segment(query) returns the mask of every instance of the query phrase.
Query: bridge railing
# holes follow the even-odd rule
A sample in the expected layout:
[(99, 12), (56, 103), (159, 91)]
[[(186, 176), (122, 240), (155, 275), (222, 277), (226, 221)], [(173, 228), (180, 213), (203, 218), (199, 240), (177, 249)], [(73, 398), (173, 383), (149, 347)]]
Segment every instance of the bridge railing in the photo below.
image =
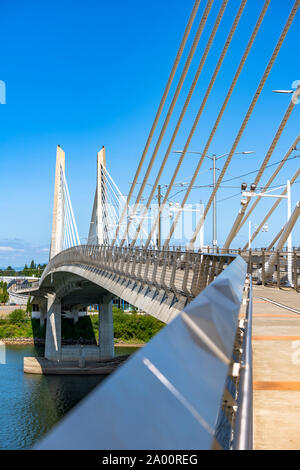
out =
[(41, 279), (41, 284), (49, 273), (57, 268), (69, 265), (79, 265), (88, 268), (101, 270), (152, 286), (192, 299), (196, 296), (224, 270), (237, 256), (232, 254), (216, 254), (179, 250), (163, 250), (145, 249), (137, 247), (118, 247), (91, 245), (81, 245), (64, 251), (55, 256), (49, 263), (45, 270)]
[[(238, 255), (218, 276), (145, 346), (136, 353), (121, 367), (100, 385), (59, 423), (57, 427), (37, 445), (37, 449), (173, 449), (232, 449), (234, 441), (237, 448), (251, 447), (252, 422), (251, 412), (246, 414), (251, 397), (251, 381), (241, 373), (249, 362), (249, 340), (251, 333), (247, 314), (245, 324), (240, 321), (246, 274), (246, 263)], [(251, 438), (239, 440), (238, 432)], [(124, 250), (123, 254), (130, 257), (133, 252)], [(104, 250), (108, 259), (112, 252)]]
[(36, 282), (31, 282), (25, 285), (19, 284), (21, 285), (14, 285), (12, 289), (13, 292), (24, 291), (26, 291), (35, 290), (39, 288), (39, 281), (34, 281)]
[[(292, 287), (297, 291), (299, 290), (300, 282), (300, 249), (294, 249), (293, 251), (283, 250), (280, 251), (270, 250), (264, 249), (236, 250), (230, 250), (230, 252), (238, 254), (247, 262), (248, 268), (248, 273), (252, 275), (254, 282), (257, 278), (257, 274), (260, 273), (259, 279), (264, 286), (266, 284), (275, 286), (279, 288), (288, 283), (289, 271), (291, 272), (290, 287)], [(266, 275), (265, 269), (271, 257), (273, 258), (275, 255), (276, 259), (273, 272), (271, 276)]]

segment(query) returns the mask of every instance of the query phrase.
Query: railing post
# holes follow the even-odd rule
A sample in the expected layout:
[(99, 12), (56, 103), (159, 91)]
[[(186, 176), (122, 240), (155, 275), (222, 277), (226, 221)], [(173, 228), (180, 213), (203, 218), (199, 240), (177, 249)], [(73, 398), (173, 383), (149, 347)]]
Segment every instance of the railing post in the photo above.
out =
[(177, 294), (177, 289), (175, 285), (175, 281), (177, 266), (178, 251), (175, 251), (173, 257), (173, 263), (171, 276), (170, 283), (170, 287), (175, 294)]
[(185, 259), (184, 263), (185, 267), (183, 279), (182, 286), (182, 290), (187, 296), (188, 294), (187, 284), (188, 280), (190, 267), (190, 256), (191, 254), (188, 250), (185, 254)]
[(163, 289), (167, 290), (167, 287), (165, 283), (166, 270), (169, 265), (169, 256), (170, 252), (169, 250), (167, 251), (163, 251), (162, 254), (163, 265), (160, 279), (160, 283), (163, 288)]
[(145, 273), (144, 277), (146, 281), (146, 282), (150, 284), (151, 281), (150, 280), (148, 276), (150, 266), (151, 262), (151, 250), (147, 250), (146, 253), (146, 262)]
[(206, 254), (203, 254), (202, 256), (202, 260), (201, 264), (200, 273), (198, 280), (198, 284), (197, 288), (198, 294), (206, 287), (207, 281), (208, 272), (210, 260), (210, 256)]
[(145, 251), (145, 249), (143, 246), (139, 251), (138, 263), (139, 263), (137, 275), (138, 280), (141, 281), (141, 273), (143, 262), (144, 255)]
[(261, 253), (262, 259), (262, 285), (265, 285), (265, 251), (266, 250), (262, 249), (262, 255)]
[(208, 283), (211, 283), (214, 279), (215, 275), (216, 261), (216, 256), (213, 256), (212, 261), (212, 262), (209, 275)]
[(132, 250), (133, 255), (133, 259), (131, 273), (131, 277), (134, 279), (136, 279), (135, 273), (136, 261), (137, 254), (137, 250), (133, 248)]
[(124, 270), (125, 258), (126, 254), (125, 254), (127, 249), (126, 247), (122, 247), (121, 250), (121, 260), (120, 267), (119, 271), (121, 275), (124, 275)]
[(159, 264), (159, 260), (160, 252), (158, 251), (156, 251), (156, 255), (154, 259), (154, 263), (152, 275), (152, 284), (156, 286), (157, 288), (157, 282), (156, 280), (157, 272)]
[(298, 291), (298, 282), (297, 265), (297, 253), (298, 252), (294, 251), (294, 256), (293, 254), (294, 262), (294, 288), (297, 293)]
[(201, 257), (200, 253), (196, 253), (193, 257), (193, 276), (191, 286), (191, 293), (195, 298), (198, 292), (197, 291), (198, 280), (200, 273), (201, 261)]
[(280, 288), (280, 253), (278, 250), (276, 254), (277, 260), (277, 267), (276, 271), (277, 281), (277, 287)]
[(252, 250), (250, 247), (249, 252), (248, 268), (248, 272), (251, 276), (252, 274)]

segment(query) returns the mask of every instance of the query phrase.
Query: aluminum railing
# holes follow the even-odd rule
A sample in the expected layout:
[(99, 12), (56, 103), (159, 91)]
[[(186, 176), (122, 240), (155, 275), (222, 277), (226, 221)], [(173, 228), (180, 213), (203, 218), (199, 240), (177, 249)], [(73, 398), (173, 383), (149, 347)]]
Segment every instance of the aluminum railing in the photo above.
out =
[(35, 289), (39, 288), (39, 281), (34, 281), (36, 282), (32, 282), (25, 285), (15, 285), (12, 290), (14, 292), (24, 291), (37, 290)]
[(235, 259), (236, 255), (223, 254), (221, 255), (179, 250), (154, 250), (140, 248), (116, 247), (92, 245), (83, 245), (65, 250), (54, 257), (47, 266), (40, 281), (41, 286), (45, 278), (56, 269), (64, 266), (73, 265), (81, 266), (85, 269), (94, 269), (115, 274), (130, 280), (136, 281), (187, 297), (191, 299), (198, 295), (203, 289)]
[(247, 307), (244, 321), (242, 349), (242, 360), (240, 366), (240, 370), (238, 394), (238, 410), (235, 422), (235, 435), (233, 448), (236, 450), (251, 450), (253, 446), (253, 376), (252, 353), (252, 317), (253, 311), (252, 288), (252, 278), (248, 274), (248, 282), (247, 289), (248, 293), (247, 298)]
[[(122, 366), (92, 392), (75, 408), (37, 445), (36, 449), (120, 449), (182, 449), (193, 449), (232, 448), (232, 435), (239, 448), (249, 446), (250, 439), (243, 437), (249, 427), (249, 419), (243, 410), (248, 410), (252, 392), (244, 363), (248, 362), (251, 318), (248, 313), (247, 331), (240, 328), (239, 318), (246, 276), (246, 263), (238, 256), (193, 300), (145, 346), (136, 353)], [(244, 371), (237, 379), (237, 390), (231, 379), (232, 364), (237, 360), (237, 342), (242, 331), (246, 340), (245, 352), (242, 356), (240, 370)], [(233, 420), (228, 420), (224, 412), (229, 416), (230, 407)], [(251, 311), (250, 301), (247, 312)], [(236, 410), (236, 395), (238, 398)]]

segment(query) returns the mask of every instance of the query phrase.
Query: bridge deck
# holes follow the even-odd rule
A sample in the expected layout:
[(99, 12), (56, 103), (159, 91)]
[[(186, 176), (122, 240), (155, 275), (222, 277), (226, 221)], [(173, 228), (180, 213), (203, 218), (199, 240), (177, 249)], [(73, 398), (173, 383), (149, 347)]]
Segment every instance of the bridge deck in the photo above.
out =
[(254, 419), (254, 449), (300, 449), (300, 314), (283, 308), (262, 299), (266, 298), (300, 311), (300, 294), (290, 290), (286, 291), (255, 286), (254, 290), (253, 341)]

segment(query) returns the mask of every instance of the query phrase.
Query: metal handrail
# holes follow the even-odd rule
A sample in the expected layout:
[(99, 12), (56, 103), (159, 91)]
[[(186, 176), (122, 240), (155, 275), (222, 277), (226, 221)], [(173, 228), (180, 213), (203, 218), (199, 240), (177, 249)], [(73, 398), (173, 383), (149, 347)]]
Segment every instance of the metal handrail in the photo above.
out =
[[(46, 277), (56, 269), (64, 266), (73, 265), (96, 268), (111, 273), (116, 273), (129, 279), (136, 281), (137, 277), (135, 270), (142, 263), (148, 270), (149, 264), (154, 269), (151, 273), (151, 279), (147, 279), (147, 283), (157, 287), (165, 289), (166, 285), (165, 279), (161, 279), (162, 263), (163, 258), (168, 264), (168, 266), (176, 264), (175, 268), (177, 275), (177, 282), (181, 283), (181, 287), (174, 289), (170, 282), (167, 287), (169, 291), (181, 294), (187, 297), (192, 298), (211, 282), (215, 276), (235, 259), (237, 255), (229, 254), (220, 254), (202, 253), (193, 251), (153, 250), (148, 250), (138, 247), (123, 247), (103, 245), (83, 245), (70, 248), (61, 252), (52, 258), (44, 271), (40, 281), (41, 287)], [(200, 265), (202, 261), (207, 259), (209, 260), (209, 264), (203, 278), (198, 278), (198, 274), (195, 268), (196, 264)], [(193, 274), (201, 285), (198, 290), (194, 288), (195, 284), (195, 279), (188, 281), (189, 287), (187, 287), (187, 269), (190, 269)], [(186, 254), (191, 253), (192, 259)], [(118, 265), (119, 260), (122, 259), (122, 263)], [(193, 284), (193, 293), (190, 291)], [(142, 276), (141, 281), (146, 280)], [(166, 255), (167, 259), (162, 256)]]
[(253, 447), (253, 377), (252, 354), (252, 320), (253, 310), (252, 287), (252, 277), (248, 274), (248, 296), (245, 323), (242, 361), (240, 371), (240, 375), (238, 397), (238, 408), (235, 425), (234, 437), (233, 450), (251, 450)]
[(24, 291), (28, 291), (32, 289), (37, 289), (39, 286), (39, 281), (34, 281), (36, 282), (29, 283), (26, 285), (16, 285), (13, 290), (13, 292)]
[(246, 264), (242, 258), (238, 256), (216, 278), (146, 345), (135, 354), (109, 378), (97, 387), (93, 391), (83, 402), (72, 410), (35, 448), (40, 450), (59, 449), (84, 449), (88, 450), (113, 449), (208, 449), (215, 448), (217, 419), (222, 405), (222, 399), (227, 382), (228, 372), (235, 346), (236, 333), (246, 274)]

